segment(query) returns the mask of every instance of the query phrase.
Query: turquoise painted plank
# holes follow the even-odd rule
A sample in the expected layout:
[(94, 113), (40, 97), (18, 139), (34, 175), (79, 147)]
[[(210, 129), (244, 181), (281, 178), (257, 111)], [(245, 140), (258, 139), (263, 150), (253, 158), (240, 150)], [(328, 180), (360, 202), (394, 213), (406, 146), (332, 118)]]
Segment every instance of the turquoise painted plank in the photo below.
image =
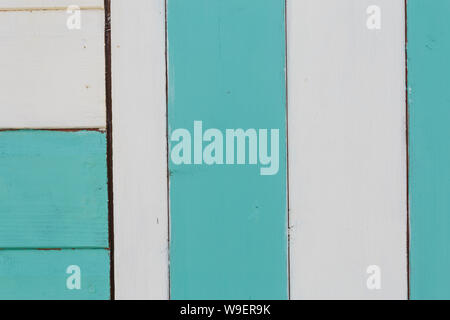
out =
[(106, 158), (106, 138), (104, 133), (91, 131), (68, 132), (22, 130), (24, 131), (0, 131), (0, 248), (53, 248), (108, 247), (107, 179)]
[(105, 300), (110, 298), (109, 257), (109, 251), (104, 249), (75, 249), (46, 251), (40, 250), (0, 250), (0, 300)]
[(410, 219), (411, 232), (410, 255), (411, 299), (450, 299), (450, 147), (450, 92), (449, 88), (450, 62), (450, 0), (408, 0), (408, 71), (410, 130)]
[[(171, 225), (170, 257), (171, 299), (286, 299), (288, 295), (287, 264), (286, 140), (285, 51), (285, 16), (283, 0), (190, 0), (168, 0), (168, 25), (169, 93), (168, 110), (170, 138), (170, 203)], [(271, 135), (279, 144), (279, 154), (272, 162), (274, 175), (262, 175), (261, 156), (256, 164), (249, 164), (250, 153), (247, 149), (245, 164), (209, 164), (203, 163), (199, 143), (185, 147), (184, 153), (180, 151), (182, 139), (177, 140), (176, 129), (186, 129), (194, 140), (194, 121), (202, 122), (203, 132), (216, 127), (225, 138), (226, 129), (263, 129), (279, 129), (279, 139)], [(218, 162), (225, 162), (226, 154), (220, 147), (220, 134), (216, 132), (216, 153), (211, 152)], [(185, 163), (178, 164), (178, 156), (185, 157)], [(275, 159), (279, 159), (279, 169), (275, 170)], [(211, 142), (203, 142), (205, 148)], [(190, 160), (198, 164), (187, 164)], [(276, 154), (274, 142), (272, 150)]]

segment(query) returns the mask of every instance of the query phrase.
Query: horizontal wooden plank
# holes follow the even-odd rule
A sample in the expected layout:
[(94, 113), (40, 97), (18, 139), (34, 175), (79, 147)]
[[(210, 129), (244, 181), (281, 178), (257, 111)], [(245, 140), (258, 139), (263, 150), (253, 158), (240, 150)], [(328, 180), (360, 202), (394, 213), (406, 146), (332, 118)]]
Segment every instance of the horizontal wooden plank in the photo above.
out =
[(112, 42), (113, 146), (114, 184), (115, 292), (116, 299), (169, 299), (168, 261), (168, 225), (166, 137), (165, 47), (165, 21), (164, 0), (134, 0), (132, 1), (112, 1)]
[(35, 250), (0, 250), (0, 300), (105, 300), (110, 298), (110, 280), (109, 276), (110, 266), (109, 251), (104, 249), (80, 249), (76, 250), (57, 250), (53, 251)]
[(104, 128), (106, 122), (105, 93), (104, 25), (104, 11), (86, 11), (81, 14), (81, 29), (71, 29), (67, 27), (68, 14), (63, 11), (39, 11), (27, 12), (19, 11), (17, 12), (0, 12), (0, 124), (0, 128)]
[(0, 0), (0, 11), (3, 9), (15, 9), (17, 10), (34, 8), (49, 9), (62, 9), (67, 8), (72, 5), (76, 5), (81, 8), (91, 8), (104, 9), (104, 0)]
[(105, 133), (92, 131), (70, 132), (42, 131), (24, 130), (26, 131), (0, 131), (0, 248), (45, 248), (108, 247), (106, 143)]

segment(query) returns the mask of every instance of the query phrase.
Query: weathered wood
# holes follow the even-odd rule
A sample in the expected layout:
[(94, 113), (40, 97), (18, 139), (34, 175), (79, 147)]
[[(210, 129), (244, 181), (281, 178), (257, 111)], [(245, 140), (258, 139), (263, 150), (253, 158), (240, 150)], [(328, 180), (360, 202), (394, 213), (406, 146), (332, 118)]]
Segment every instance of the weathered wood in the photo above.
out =
[[(288, 7), (289, 160), (290, 212), (290, 279), (292, 299), (403, 299), (407, 298), (406, 207), (405, 57), (404, 0), (290, 0)], [(372, 291), (367, 285), (368, 268), (374, 265), (381, 269), (381, 289)], [(369, 29), (367, 9), (375, 4), (381, 9), (381, 29)]]
[(54, 11), (12, 11), (4, 12), (0, 11), (0, 128), (104, 128), (106, 123), (105, 92), (104, 27), (104, 10), (86, 10), (81, 13), (81, 28), (72, 30), (67, 27), (67, 19), (71, 16), (62, 10)]
[(166, 155), (165, 44), (164, 0), (114, 0), (112, 4), (112, 25), (113, 147), (114, 183), (114, 228), (115, 250), (115, 299), (167, 299), (169, 295), (168, 262), (167, 162)]
[(105, 133), (93, 131), (67, 132), (26, 130), (28, 131), (0, 131), (0, 248), (69, 248), (92, 247), (107, 248), (108, 244), (106, 150)]
[[(283, 0), (191, 0), (168, 0), (168, 110), (170, 135), (177, 129), (187, 129), (195, 140), (194, 121), (201, 121), (205, 130), (215, 128), (224, 133), (226, 129), (274, 129), (279, 131), (279, 152), (272, 150), (280, 166), (273, 175), (261, 175), (261, 164), (248, 164), (177, 165), (172, 154), (170, 164), (170, 197), (171, 231), (170, 257), (171, 297), (175, 299), (284, 299), (288, 298), (287, 254), (286, 138), (285, 55), (285, 17)], [(194, 147), (192, 154), (196, 163), (202, 162), (202, 149)], [(175, 152), (176, 141), (171, 141), (171, 152)]]
[[(0, 250), (0, 299), (5, 300), (108, 300), (110, 295), (109, 260), (109, 252), (104, 249), (82, 249), (70, 250)], [(80, 283), (73, 283), (79, 279)], [(78, 284), (81, 286), (73, 286)]]

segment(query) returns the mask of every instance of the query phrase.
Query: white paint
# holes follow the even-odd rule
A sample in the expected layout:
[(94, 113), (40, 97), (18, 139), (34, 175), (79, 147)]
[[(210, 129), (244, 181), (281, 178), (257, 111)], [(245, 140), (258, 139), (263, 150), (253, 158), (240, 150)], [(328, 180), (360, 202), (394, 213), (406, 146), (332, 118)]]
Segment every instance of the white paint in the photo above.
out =
[(53, 8), (65, 8), (71, 5), (76, 5), (82, 8), (104, 8), (104, 0), (0, 0), (0, 9), (17, 9), (42, 8), (46, 9)]
[[(405, 111), (404, 0), (398, 0), (318, 0), (288, 0), (288, 41), (290, 216), (290, 282), (292, 299), (405, 299), (407, 295), (406, 218), (406, 174)], [(383, 10), (383, 28), (376, 32), (366, 29), (367, 7), (377, 3)], [(368, 290), (366, 267), (375, 264), (384, 271), (381, 290)]]
[(113, 0), (112, 5), (112, 28), (113, 134), (114, 197), (115, 283), (116, 299), (167, 299), (169, 290), (168, 275), (168, 234), (166, 128), (165, 75), (165, 37), (164, 0)]
[(82, 12), (83, 27), (79, 30), (69, 30), (66, 25), (68, 16), (66, 11), (18, 11), (0, 12), (0, 128), (104, 128), (106, 123), (105, 90), (104, 27), (104, 10), (87, 10)]

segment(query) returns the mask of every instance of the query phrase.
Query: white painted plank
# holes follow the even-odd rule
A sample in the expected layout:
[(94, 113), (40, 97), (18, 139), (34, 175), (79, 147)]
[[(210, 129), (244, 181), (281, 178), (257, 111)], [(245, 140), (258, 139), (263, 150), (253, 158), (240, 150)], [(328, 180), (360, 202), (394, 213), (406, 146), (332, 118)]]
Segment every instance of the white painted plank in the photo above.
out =
[(92, 9), (97, 8), (104, 8), (104, 0), (0, 0), (0, 9), (17, 9), (17, 10), (34, 8), (47, 9), (59, 9), (66, 8), (72, 5), (76, 5), (82, 9), (84, 8), (88, 8)]
[(112, 32), (113, 128), (114, 204), (115, 274), (115, 285), (116, 299), (167, 299), (169, 294), (168, 267), (168, 230), (166, 133), (165, 70), (165, 25), (164, 0), (114, 0), (112, 4)]
[(104, 10), (88, 10), (81, 13), (81, 30), (68, 30), (66, 22), (69, 15), (64, 11), (20, 11), (0, 12), (0, 128), (104, 128), (106, 123), (105, 92), (104, 25)]
[[(288, 0), (288, 11), (289, 151), (290, 175), (290, 281), (292, 299), (403, 299), (407, 298), (406, 199), (405, 96), (404, 15), (404, 0)], [(366, 26), (368, 5), (378, 5), (381, 9), (381, 30), (369, 30)], [(366, 270), (371, 264), (381, 267), (381, 290), (369, 290), (366, 284), (368, 276)]]

